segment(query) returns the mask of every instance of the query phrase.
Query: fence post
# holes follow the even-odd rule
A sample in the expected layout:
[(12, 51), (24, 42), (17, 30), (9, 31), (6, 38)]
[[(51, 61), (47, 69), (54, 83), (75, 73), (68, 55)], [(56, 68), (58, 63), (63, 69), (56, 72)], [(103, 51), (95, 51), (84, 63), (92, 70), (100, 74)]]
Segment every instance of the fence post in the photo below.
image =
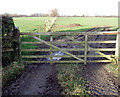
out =
[[(50, 46), (50, 51), (51, 49), (50, 56), (51, 56), (50, 59), (50, 64), (53, 65), (53, 48), (54, 47)], [(50, 37), (50, 41), (52, 45), (53, 40), (53, 36), (51, 34)]]
[[(117, 65), (118, 63), (119, 56), (120, 52), (119, 54), (120, 44), (120, 35), (118, 32), (117, 36), (116, 41), (116, 50), (115, 52), (116, 60)], [(120, 29), (118, 29), (118, 31), (119, 33)]]
[(46, 25), (44, 23), (44, 32), (46, 32)]
[(19, 63), (21, 63), (21, 45), (20, 36), (20, 32), (18, 32), (18, 55)]
[(85, 34), (85, 45), (84, 58), (84, 63), (86, 66), (87, 62), (87, 46), (88, 36), (86, 31)]
[[(39, 24), (39, 32), (41, 32), (41, 26)], [(41, 39), (41, 35), (39, 35), (40, 40)]]

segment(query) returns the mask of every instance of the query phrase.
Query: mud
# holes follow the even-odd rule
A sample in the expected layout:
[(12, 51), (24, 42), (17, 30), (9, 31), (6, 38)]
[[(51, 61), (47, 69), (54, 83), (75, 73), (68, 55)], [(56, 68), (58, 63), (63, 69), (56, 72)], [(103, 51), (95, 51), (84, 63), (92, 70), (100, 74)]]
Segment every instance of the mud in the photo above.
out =
[(71, 27), (69, 28), (73, 27), (77, 27), (82, 26), (84, 25), (73, 23), (75, 24), (63, 25), (57, 25), (53, 26), (56, 28), (67, 27)]
[(84, 68), (84, 75), (87, 81), (88, 81), (88, 85), (87, 88), (89, 88), (91, 92), (92, 95), (116, 95), (117, 97), (118, 93), (118, 79), (115, 77), (110, 73), (106, 70), (104, 66), (106, 65), (104, 64), (94, 64), (90, 63), (92, 64), (87, 64)]
[(62, 90), (62, 89), (58, 83), (56, 76), (57, 71), (56, 70), (56, 65), (52, 66), (49, 64), (45, 64), (39, 65), (40, 64), (36, 65), (26, 66), (26, 69), (22, 76), (11, 85), (10, 86), (3, 89), (3, 95), (60, 95)]

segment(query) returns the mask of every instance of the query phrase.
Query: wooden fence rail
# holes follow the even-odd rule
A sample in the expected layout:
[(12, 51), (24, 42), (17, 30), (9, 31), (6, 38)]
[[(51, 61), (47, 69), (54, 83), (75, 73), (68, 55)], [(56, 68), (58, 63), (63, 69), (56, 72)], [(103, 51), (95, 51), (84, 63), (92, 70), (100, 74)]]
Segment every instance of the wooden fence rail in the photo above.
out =
[[(65, 36), (74, 35), (72, 36), (77, 35), (85, 35), (86, 32), (43, 32), (45, 33), (41, 32), (28, 32), (30, 33), (26, 32), (28, 33), (21, 32), (21, 35), (67, 35)], [(103, 32), (87, 32), (87, 35), (115, 35), (120, 34), (120, 32), (116, 31), (105, 31)]]

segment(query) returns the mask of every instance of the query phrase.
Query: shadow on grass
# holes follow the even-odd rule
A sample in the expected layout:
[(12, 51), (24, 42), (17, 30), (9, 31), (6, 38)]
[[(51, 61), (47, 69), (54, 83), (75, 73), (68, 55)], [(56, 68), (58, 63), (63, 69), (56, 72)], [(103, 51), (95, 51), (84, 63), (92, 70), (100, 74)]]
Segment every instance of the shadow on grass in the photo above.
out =
[[(93, 27), (89, 28), (84, 28), (72, 30), (66, 30), (68, 29), (65, 30), (61, 30), (57, 32), (82, 32), (95, 28)], [(113, 28), (109, 29), (112, 31), (116, 31), (120, 28)], [(100, 30), (101, 28), (101, 30), (105, 28), (101, 27), (99, 27)]]

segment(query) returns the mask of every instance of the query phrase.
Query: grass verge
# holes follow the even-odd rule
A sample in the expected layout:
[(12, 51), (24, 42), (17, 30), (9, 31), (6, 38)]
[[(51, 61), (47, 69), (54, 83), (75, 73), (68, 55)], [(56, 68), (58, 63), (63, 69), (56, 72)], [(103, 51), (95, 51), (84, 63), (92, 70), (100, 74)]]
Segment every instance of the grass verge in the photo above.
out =
[[(118, 77), (118, 64), (112, 63), (105, 66), (107, 68), (108, 72), (110, 72), (116, 77)], [(120, 66), (120, 61), (119, 64)]]
[[(109, 72), (114, 73), (112, 74), (116, 77), (119, 77), (119, 72), (120, 60), (120, 54), (119, 57), (118, 64), (112, 63), (105, 66), (108, 70)], [(119, 50), (120, 52), (120, 49)]]
[(13, 62), (15, 63), (12, 63), (6, 67), (5, 66), (2, 70), (2, 83), (3, 87), (4, 87), (11, 84), (14, 80), (18, 78), (24, 71), (24, 65), (22, 64), (18, 64), (17, 62)]
[(82, 74), (82, 65), (78, 64), (59, 64), (58, 66), (57, 64), (58, 72), (58, 76), (57, 74), (59, 84), (61, 84), (61, 86), (62, 86), (64, 90), (63, 89), (62, 95), (89, 95), (90, 92), (87, 90), (86, 90), (85, 86), (86, 82), (83, 77)]

